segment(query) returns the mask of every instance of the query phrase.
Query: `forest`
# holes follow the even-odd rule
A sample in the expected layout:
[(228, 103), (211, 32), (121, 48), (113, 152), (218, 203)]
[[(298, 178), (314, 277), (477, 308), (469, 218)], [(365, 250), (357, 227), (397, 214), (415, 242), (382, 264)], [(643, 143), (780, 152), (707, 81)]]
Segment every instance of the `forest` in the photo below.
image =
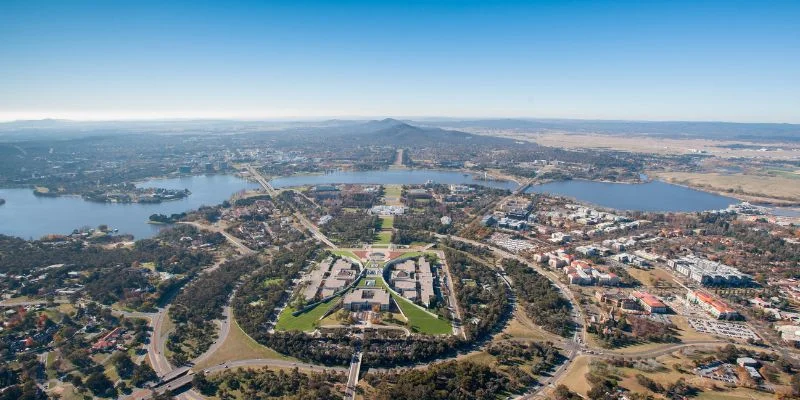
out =
[(266, 367), (259, 369), (245, 369), (225, 372), (207, 378), (202, 372), (196, 375), (193, 381), (193, 387), (205, 396), (216, 396), (222, 399), (230, 399), (234, 394), (238, 394), (240, 398), (257, 400), (276, 399), (315, 400), (337, 400), (343, 398), (342, 394), (336, 389), (334, 385), (346, 383), (346, 376), (342, 373), (325, 371), (310, 373), (300, 373), (297, 368), (286, 371), (281, 369), (275, 370)]
[(380, 231), (381, 221), (379, 217), (361, 212), (349, 212), (343, 211), (333, 215), (333, 219), (321, 227), (323, 233), (340, 246), (349, 247), (358, 247), (363, 244), (372, 242), (377, 231)]
[(522, 304), (526, 313), (536, 324), (540, 325), (549, 332), (566, 337), (570, 335), (574, 329), (574, 325), (570, 315), (571, 307), (569, 301), (560, 295), (558, 291), (547, 278), (541, 275), (520, 261), (513, 259), (503, 259), (502, 264), (506, 272), (513, 282), (514, 288), (519, 300)]
[(509, 300), (510, 294), (507, 287), (493, 269), (482, 263), (470, 258), (463, 252), (446, 247), (444, 250), (451, 272), (454, 276), (453, 285), (463, 313), (463, 328), (467, 335), (468, 340), (478, 340), (499, 328), (499, 324), (511, 313)]
[(293, 248), (284, 247), (277, 251), (274, 257), (242, 284), (238, 290), (232, 302), (235, 318), (242, 329), (253, 337), (257, 337), (258, 333), (268, 330), (267, 323), (276, 317), (275, 310), (288, 296), (285, 291), (288, 282), (295, 278), (308, 261), (314, 258), (319, 246), (312, 242), (307, 242)]
[(462, 400), (495, 399), (519, 390), (520, 388), (513, 385), (507, 376), (490, 367), (470, 362), (450, 361), (432, 365), (428, 368), (407, 370), (400, 372), (393, 372), (369, 374), (363, 379), (375, 389), (370, 391), (368, 398), (379, 400)]
[(261, 266), (257, 256), (248, 256), (222, 263), (216, 270), (201, 275), (182, 290), (175, 299), (169, 310), (169, 317), (176, 324), (176, 329), (168, 336), (167, 347), (172, 353), (170, 361), (178, 365), (182, 365), (201, 354), (210, 347), (216, 335), (215, 328), (213, 321), (222, 317), (223, 307), (227, 302), (238, 280), (248, 273)]
[[(156, 238), (139, 240), (129, 247), (105, 247), (71, 239), (25, 241), (21, 239), (0, 235), (0, 272), (10, 275), (21, 275), (16, 278), (6, 277), (0, 278), (0, 287), (23, 295), (44, 296), (53, 294), (56, 289), (83, 286), (82, 293), (92, 299), (107, 305), (120, 301), (135, 309), (149, 309), (159, 301), (161, 297), (214, 261), (210, 249), (193, 249), (190, 242), (182, 241), (183, 236), (214, 245), (221, 243), (219, 234), (204, 234), (189, 226), (179, 226), (163, 230)], [(154, 273), (161, 271), (181, 276), (173, 279), (162, 280)]]

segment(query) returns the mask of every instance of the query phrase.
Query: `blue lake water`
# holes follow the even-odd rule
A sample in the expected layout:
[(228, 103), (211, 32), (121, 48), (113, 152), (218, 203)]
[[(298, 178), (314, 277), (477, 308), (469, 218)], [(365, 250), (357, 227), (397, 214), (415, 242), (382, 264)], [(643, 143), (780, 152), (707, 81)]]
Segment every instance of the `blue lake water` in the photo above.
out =
[(244, 189), (260, 187), (256, 184), (230, 175), (209, 175), (164, 179), (157, 179), (139, 183), (139, 187), (159, 187), (173, 189), (189, 189), (193, 194), (183, 199), (155, 204), (117, 204), (89, 202), (75, 196), (50, 198), (34, 196), (31, 189), (0, 189), (0, 198), (6, 199), (6, 204), (0, 206), (0, 233), (25, 238), (39, 238), (47, 234), (69, 234), (74, 229), (85, 226), (96, 227), (101, 224), (105, 224), (121, 233), (131, 233), (136, 238), (152, 237), (162, 226), (147, 223), (149, 216), (156, 213), (168, 215), (192, 210), (204, 205), (216, 205), (227, 199), (233, 194)]
[[(141, 183), (140, 187), (160, 187), (172, 189), (188, 189), (193, 193), (184, 199), (156, 204), (116, 204), (88, 202), (78, 197), (64, 197), (50, 198), (34, 196), (31, 189), (0, 189), (0, 198), (6, 199), (6, 204), (0, 207), (0, 233), (25, 238), (38, 238), (49, 233), (68, 234), (74, 229), (86, 226), (93, 227), (103, 224), (139, 238), (152, 237), (162, 226), (147, 224), (149, 216), (156, 213), (169, 214), (189, 211), (204, 205), (217, 205), (240, 190), (258, 188), (258, 184), (227, 175), (211, 175), (152, 180)], [(551, 193), (575, 198), (581, 201), (604, 207), (626, 210), (659, 211), (696, 211), (721, 209), (738, 202), (734, 199), (657, 181), (640, 184), (618, 184), (574, 180), (563, 182), (556, 182), (531, 187), (528, 192)], [(517, 188), (517, 182), (475, 180), (472, 175), (451, 171), (429, 170), (386, 170), (380, 171), (338, 172), (319, 175), (300, 175), (273, 179), (271, 183), (277, 188), (323, 184), (422, 184), (429, 180), (445, 184), (477, 184), (495, 188), (512, 190)]]
[(476, 184), (501, 189), (515, 190), (519, 185), (512, 181), (495, 181), (474, 179), (472, 175), (459, 172), (437, 170), (409, 169), (407, 170), (391, 170), (346, 172), (342, 171), (324, 174), (308, 175), (298, 175), (273, 179), (270, 183), (277, 188), (282, 188), (299, 186), (329, 184), (423, 184), (430, 180), (442, 184)]
[(624, 210), (675, 212), (688, 212), (723, 209), (732, 204), (740, 203), (735, 199), (659, 181), (652, 181), (640, 184), (629, 184), (598, 182), (579, 180), (555, 182), (529, 187), (527, 193), (550, 193), (574, 198), (581, 201), (603, 207)]

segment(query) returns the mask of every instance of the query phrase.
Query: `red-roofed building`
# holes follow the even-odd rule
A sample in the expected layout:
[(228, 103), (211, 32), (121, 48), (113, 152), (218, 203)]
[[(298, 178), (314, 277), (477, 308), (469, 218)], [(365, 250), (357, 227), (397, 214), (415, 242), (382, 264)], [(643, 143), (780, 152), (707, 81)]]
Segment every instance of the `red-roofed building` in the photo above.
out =
[(645, 292), (635, 291), (630, 294), (631, 298), (637, 300), (641, 306), (644, 310), (650, 313), (668, 313), (668, 307), (657, 297), (651, 294)]
[(117, 341), (122, 333), (122, 330), (119, 326), (110, 332), (92, 345), (92, 351), (108, 351), (113, 349), (117, 345)]
[(718, 319), (738, 319), (740, 316), (738, 312), (725, 303), (715, 298), (709, 293), (701, 291), (689, 291), (687, 294), (687, 300), (700, 306), (712, 315)]

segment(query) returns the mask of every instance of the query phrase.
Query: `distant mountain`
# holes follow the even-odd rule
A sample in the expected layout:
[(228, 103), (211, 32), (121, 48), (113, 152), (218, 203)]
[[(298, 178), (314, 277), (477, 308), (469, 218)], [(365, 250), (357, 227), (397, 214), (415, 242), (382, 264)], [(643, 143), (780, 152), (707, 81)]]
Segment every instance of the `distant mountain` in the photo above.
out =
[(762, 123), (742, 123), (691, 121), (643, 121), (597, 120), (541, 119), (484, 119), (474, 120), (425, 121), (423, 125), (447, 128), (466, 129), (470, 128), (501, 129), (534, 132), (592, 133), (610, 135), (626, 135), (659, 136), (678, 138), (697, 138), (723, 140), (800, 141), (800, 124)]
[(464, 132), (431, 127), (421, 127), (399, 120), (389, 118), (381, 120), (373, 120), (357, 126), (351, 127), (351, 135), (361, 143), (365, 143), (381, 145), (404, 146), (410, 147), (414, 146), (425, 147), (450, 143), (463, 143), (467, 142), (479, 144), (488, 144), (511, 143), (509, 139), (476, 135)]

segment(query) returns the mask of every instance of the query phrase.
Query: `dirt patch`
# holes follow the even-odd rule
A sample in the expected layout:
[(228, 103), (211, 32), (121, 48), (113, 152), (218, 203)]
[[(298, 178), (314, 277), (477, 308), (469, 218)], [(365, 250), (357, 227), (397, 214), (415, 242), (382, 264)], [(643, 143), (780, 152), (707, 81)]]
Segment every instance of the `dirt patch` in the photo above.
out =
[(656, 172), (653, 176), (671, 183), (680, 184), (707, 191), (713, 192), (747, 201), (772, 203), (777, 204), (795, 204), (800, 201), (800, 182), (796, 179), (778, 176), (770, 176), (739, 174), (700, 173), (678, 172)]
[(246, 359), (255, 359), (259, 358), (268, 359), (278, 359), (287, 360), (292, 359), (258, 343), (243, 332), (237, 323), (233, 322), (230, 328), (230, 333), (217, 351), (196, 366), (197, 370), (225, 362)]

